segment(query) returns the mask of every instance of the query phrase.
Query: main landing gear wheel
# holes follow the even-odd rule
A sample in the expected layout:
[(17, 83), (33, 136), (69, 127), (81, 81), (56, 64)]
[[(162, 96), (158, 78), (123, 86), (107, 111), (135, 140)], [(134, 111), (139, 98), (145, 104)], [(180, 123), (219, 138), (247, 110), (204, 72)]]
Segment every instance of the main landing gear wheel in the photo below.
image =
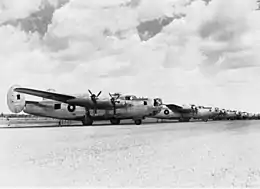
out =
[(207, 122), (208, 122), (208, 119), (205, 119), (202, 121)]
[(141, 125), (142, 124), (142, 120), (138, 119), (140, 120), (134, 120), (135, 124), (137, 125)]
[(89, 126), (93, 124), (93, 120), (91, 116), (85, 116), (82, 121), (82, 124), (85, 126)]
[(113, 125), (119, 125), (120, 123), (120, 119), (115, 118), (111, 118), (113, 119), (110, 119), (110, 123)]

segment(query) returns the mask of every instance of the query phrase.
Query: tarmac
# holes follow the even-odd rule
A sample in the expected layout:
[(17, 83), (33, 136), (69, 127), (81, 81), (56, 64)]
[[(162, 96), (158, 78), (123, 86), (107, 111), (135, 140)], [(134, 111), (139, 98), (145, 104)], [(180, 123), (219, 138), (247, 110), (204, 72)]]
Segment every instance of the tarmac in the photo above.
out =
[(246, 120), (244, 121), (219, 121), (178, 123), (147, 123), (142, 125), (126, 124), (115, 126), (98, 124), (86, 127), (81, 126), (43, 127), (12, 127), (0, 129), (0, 186), (23, 187), (109, 187), (260, 187), (260, 120)]

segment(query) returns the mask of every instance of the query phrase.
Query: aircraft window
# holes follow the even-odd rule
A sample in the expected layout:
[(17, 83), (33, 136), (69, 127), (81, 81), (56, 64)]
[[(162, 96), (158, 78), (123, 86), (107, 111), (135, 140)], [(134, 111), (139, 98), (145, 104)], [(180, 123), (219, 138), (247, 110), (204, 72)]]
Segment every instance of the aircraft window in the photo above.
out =
[(61, 104), (54, 104), (54, 109), (61, 109)]
[(147, 105), (147, 101), (144, 101), (144, 105)]
[(17, 100), (20, 100), (20, 94), (17, 95)]

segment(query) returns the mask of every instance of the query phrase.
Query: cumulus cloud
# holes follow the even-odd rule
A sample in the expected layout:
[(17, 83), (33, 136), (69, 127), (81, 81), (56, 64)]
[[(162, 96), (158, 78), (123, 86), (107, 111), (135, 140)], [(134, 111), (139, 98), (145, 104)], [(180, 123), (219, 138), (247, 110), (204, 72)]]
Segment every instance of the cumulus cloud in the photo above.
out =
[(49, 3), (55, 7), (56, 7), (61, 4), (62, 4), (68, 0), (33, 0), (35, 1), (29, 0), (25, 0), (21, 1), (17, 0), (1, 0), (0, 3), (0, 23), (2, 23), (8, 20), (13, 19), (17, 19), (24, 18), (28, 16), (32, 13), (40, 9), (39, 8), (39, 7), (44, 4)]
[[(144, 96), (161, 97), (167, 102), (180, 104), (185, 103), (212, 104), (226, 108), (234, 108), (252, 111), (257, 111), (254, 100), (260, 90), (257, 84), (259, 60), (259, 12), (255, 10), (257, 6), (255, 0), (213, 0), (208, 3), (201, 0), (192, 1), (174, 0), (138, 0), (134, 1), (124, 0), (96, 1), (73, 0), (55, 11), (47, 32), (42, 39), (37, 33), (27, 33), (14, 26), (0, 26), (0, 59), (2, 63), (1, 85), (0, 98), (4, 99), (9, 86), (18, 83), (24, 86), (44, 89), (53, 88), (57, 91), (69, 93), (78, 92), (87, 92), (88, 87), (94, 91), (104, 90), (104, 93), (116, 91), (131, 93)], [(18, 9), (19, 2), (14, 0), (4, 2), (6, 8), (2, 10), (1, 14), (10, 15), (11, 11), (18, 11), (14, 18), (23, 18), (39, 8), (41, 1), (30, 0)], [(142, 34), (147, 36), (144, 42), (138, 28), (143, 24), (152, 24), (156, 22), (161, 26), (160, 30), (153, 25)], [(170, 18), (164, 25), (164, 18)], [(6, 107), (4, 100), (2, 100), (2, 107)], [(57, 0), (51, 2), (57, 5)], [(156, 36), (152, 30), (156, 30)], [(9, 15), (5, 19), (10, 19)]]

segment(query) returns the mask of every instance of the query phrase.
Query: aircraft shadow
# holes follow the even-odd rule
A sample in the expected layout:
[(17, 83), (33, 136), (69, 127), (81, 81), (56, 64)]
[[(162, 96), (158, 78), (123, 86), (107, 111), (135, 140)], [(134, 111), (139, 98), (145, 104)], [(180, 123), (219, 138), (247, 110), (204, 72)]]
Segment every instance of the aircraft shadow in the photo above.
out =
[[(29, 125), (23, 126), (19, 125), (15, 126), (16, 125), (12, 126), (13, 125), (8, 126), (0, 127), (0, 129), (22, 129), (39, 128), (62, 128), (79, 127), (119, 127), (123, 125), (129, 125), (138, 126), (133, 123), (121, 123), (118, 125), (113, 125), (109, 123), (95, 123), (91, 126), (85, 126), (81, 124), (65, 125)], [(144, 122), (140, 125), (139, 126), (152, 124), (164, 124), (181, 123), (177, 121), (172, 121), (158, 122), (154, 121), (156, 122)]]
[[(13, 125), (8, 126), (0, 127), (0, 129), (21, 129), (40, 128), (61, 128), (80, 127), (119, 127), (123, 125), (130, 125), (142, 127), (142, 125), (156, 124), (178, 124), (176, 123), (183, 124), (189, 124), (201, 122), (199, 123), (205, 123), (205, 122), (198, 120), (193, 120), (189, 122), (181, 122), (174, 120), (167, 120), (167, 121), (160, 122), (162, 121), (156, 122), (157, 121), (151, 122), (144, 122), (140, 125), (135, 125), (135, 124), (130, 122), (126, 123), (121, 123), (118, 125), (112, 125), (109, 123), (95, 123), (91, 126), (85, 126), (81, 124), (65, 125), (31, 125), (21, 126), (23, 125), (11, 126)], [(214, 121), (209, 120), (211, 121), (207, 122), (208, 124), (216, 122), (222, 122), (226, 120)], [(240, 127), (243, 127), (243, 124), (242, 124), (238, 126)], [(227, 129), (232, 129), (232, 126)], [(235, 126), (234, 130), (237, 126)]]

